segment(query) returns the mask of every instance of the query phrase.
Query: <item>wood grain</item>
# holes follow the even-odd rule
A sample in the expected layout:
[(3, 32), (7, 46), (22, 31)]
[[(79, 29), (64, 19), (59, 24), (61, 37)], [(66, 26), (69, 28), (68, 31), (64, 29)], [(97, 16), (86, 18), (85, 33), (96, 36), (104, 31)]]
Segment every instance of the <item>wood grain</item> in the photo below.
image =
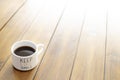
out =
[[(46, 2), (44, 6), (39, 13), (40, 13), (37, 17), (36, 19), (29, 28), (24, 34), (21, 38), (22, 39), (29, 40), (33, 41), (37, 43), (43, 43), (45, 46), (45, 50), (46, 48), (47, 47), (52, 36), (53, 35), (56, 28), (56, 26), (62, 14), (66, 1), (63, 2), (65, 3), (59, 3), (62, 2), (57, 0), (55, 1), (54, 2), (54, 3), (49, 2), (48, 0), (47, 4)], [(34, 69), (30, 71), (26, 72), (21, 72), (17, 70), (16, 70), (12, 67), (11, 58), (11, 56), (7, 61), (5, 65), (1, 71), (0, 75), (0, 79), (5, 80), (9, 80), (7, 79), (12, 80), (33, 80), (35, 74), (37, 70), (38, 66)], [(45, 54), (41, 53), (39, 57), (39, 61), (41, 61), (42, 57)], [(54, 7), (55, 6), (57, 7)]]
[(35, 18), (39, 11), (42, 7), (42, 5), (45, 5), (42, 3), (45, 3), (44, 0), (39, 0), (39, 5), (38, 3), (37, 5), (38, 1), (36, 0), (34, 0), (34, 2), (30, 0), (28, 0), (26, 4), (19, 10), (17, 14), (15, 14), (15, 16), (10, 20), (8, 24), (7, 23), (5, 27), (0, 33), (0, 56), (1, 54), (0, 59), (0, 71), (2, 67), (8, 58), (8, 57), (10, 54), (10, 49), (13, 43), (21, 38), (28, 29), (31, 24)]
[[(120, 80), (120, 48), (119, 50), (120, 44), (119, 45), (120, 37), (119, 39), (120, 32), (120, 27), (119, 29), (120, 22), (120, 18), (119, 1), (109, 1), (105, 0), (0, 0), (0, 80)], [(17, 70), (13, 68), (11, 58), (11, 54), (10, 49), (13, 43), (19, 40), (29, 40), (33, 41), (38, 44), (38, 43), (42, 43), (46, 46), (44, 52), (39, 55), (39, 64), (32, 70), (26, 72), (22, 72)], [(108, 9), (108, 13), (106, 16), (106, 6)], [(66, 5), (67, 1), (68, 1), (67, 7)]]
[(0, 0), (0, 31), (4, 26), (14, 15), (22, 6), (25, 2), (27, 0)]
[(76, 58), (73, 69), (72, 75), (70, 80), (103, 80), (104, 76), (104, 66), (105, 52), (105, 48), (106, 26), (106, 13), (103, 8), (102, 10), (101, 7), (97, 7), (96, 5), (92, 5), (92, 7), (89, 7), (87, 12), (83, 28), (83, 31), (82, 31), (79, 43), (79, 45)]
[(107, 33), (107, 42), (106, 57), (106, 65), (105, 72), (106, 70), (105, 75), (105, 80), (120, 80), (120, 12), (119, 8), (120, 6), (118, 2), (113, 2), (110, 4), (114, 6), (112, 7), (113, 6), (109, 6), (108, 14), (108, 18)]
[(61, 20), (51, 41), (50, 45), (49, 45), (45, 55), (42, 61), (35, 77), (35, 80), (69, 80), (69, 79), (71, 72), (71, 71), (73, 64), (74, 59), (76, 52), (77, 45), (81, 29), (84, 15), (82, 10), (80, 9), (75, 9), (79, 7), (79, 5), (74, 5), (75, 3), (74, 4), (71, 0), (68, 4), (68, 7), (67, 7)]

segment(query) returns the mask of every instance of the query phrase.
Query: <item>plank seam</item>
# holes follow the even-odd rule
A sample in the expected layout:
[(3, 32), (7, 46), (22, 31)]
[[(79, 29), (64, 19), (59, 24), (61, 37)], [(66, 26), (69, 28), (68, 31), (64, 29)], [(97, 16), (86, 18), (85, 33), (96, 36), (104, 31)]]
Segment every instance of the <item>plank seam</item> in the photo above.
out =
[(28, 0), (25, 0), (21, 5), (13, 14), (5, 23), (0, 29), (1, 32), (3, 29), (4, 29), (7, 24), (14, 16), (23, 6), (27, 1)]
[(103, 80), (107, 80), (105, 78), (106, 74), (105, 76), (106, 70), (106, 61), (107, 49), (107, 34), (108, 30), (107, 32), (108, 26), (108, 12), (107, 10), (106, 19), (106, 30), (105, 43), (105, 49), (104, 62), (104, 71), (103, 76)]
[[(15, 12), (9, 19), (3, 26), (4, 27), (0, 28), (0, 31), (2, 31), (5, 27), (7, 24), (12, 18), (23, 6), (26, 2), (25, 0), (23, 3)], [(11, 55), (8, 55), (8, 57), (5, 61), (0, 69), (0, 72), (4, 66), (9, 59)]]
[(80, 32), (79, 35), (79, 36), (76, 47), (77, 47), (75, 51), (75, 57), (74, 58), (72, 67), (70, 75), (69, 80), (71, 80), (73, 73), (73, 71), (75, 64), (78, 51), (79, 44), (80, 42), (83, 29), (86, 17), (86, 13), (85, 12), (83, 19)]
[(67, 1), (62, 11), (59, 19), (57, 23), (55, 28), (51, 37), (45, 50), (42, 58), (40, 62), (39, 63), (38, 67), (34, 75), (32, 80), (34, 80), (37, 74), (39, 68), (42, 63), (43, 60), (46, 54), (47, 50), (48, 49), (53, 38), (57, 29), (59, 24), (61, 20), (65, 10), (67, 5), (68, 1)]
[(0, 69), (1, 72), (2, 69), (9, 59), (11, 55), (10, 54), (3, 64)]

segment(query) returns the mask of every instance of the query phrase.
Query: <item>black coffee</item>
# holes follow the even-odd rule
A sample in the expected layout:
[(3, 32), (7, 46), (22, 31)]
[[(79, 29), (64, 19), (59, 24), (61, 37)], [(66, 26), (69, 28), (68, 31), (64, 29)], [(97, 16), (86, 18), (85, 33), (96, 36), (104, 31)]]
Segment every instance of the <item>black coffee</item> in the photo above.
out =
[(27, 46), (23, 46), (18, 48), (13, 52), (17, 55), (20, 56), (27, 56), (32, 55), (35, 51), (36, 50), (31, 47)]

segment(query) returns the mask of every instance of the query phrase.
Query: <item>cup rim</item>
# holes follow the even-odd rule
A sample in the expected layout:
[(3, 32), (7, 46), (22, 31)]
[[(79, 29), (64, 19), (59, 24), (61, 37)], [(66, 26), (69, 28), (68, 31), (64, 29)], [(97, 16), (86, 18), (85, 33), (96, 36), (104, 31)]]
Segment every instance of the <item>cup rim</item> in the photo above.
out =
[[(13, 55), (19, 58), (28, 58), (34, 56), (36, 53), (37, 55), (38, 50), (37, 45), (33, 42), (29, 40), (22, 40), (18, 41), (14, 43), (13, 44), (11, 48), (12, 55)], [(14, 46), (19, 43), (21, 42), (29, 42), (33, 44), (33, 46), (34, 44), (36, 48), (34, 53), (30, 55), (26, 56), (20, 56), (15, 54), (14, 51)]]

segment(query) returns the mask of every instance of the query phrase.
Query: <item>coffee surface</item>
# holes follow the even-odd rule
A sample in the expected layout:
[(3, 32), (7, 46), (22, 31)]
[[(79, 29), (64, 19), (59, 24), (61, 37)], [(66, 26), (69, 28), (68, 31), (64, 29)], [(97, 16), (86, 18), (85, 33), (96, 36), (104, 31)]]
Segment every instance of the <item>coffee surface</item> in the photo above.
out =
[(31, 47), (27, 46), (23, 46), (18, 48), (13, 52), (17, 55), (20, 56), (28, 56), (32, 55), (35, 51), (36, 50)]

